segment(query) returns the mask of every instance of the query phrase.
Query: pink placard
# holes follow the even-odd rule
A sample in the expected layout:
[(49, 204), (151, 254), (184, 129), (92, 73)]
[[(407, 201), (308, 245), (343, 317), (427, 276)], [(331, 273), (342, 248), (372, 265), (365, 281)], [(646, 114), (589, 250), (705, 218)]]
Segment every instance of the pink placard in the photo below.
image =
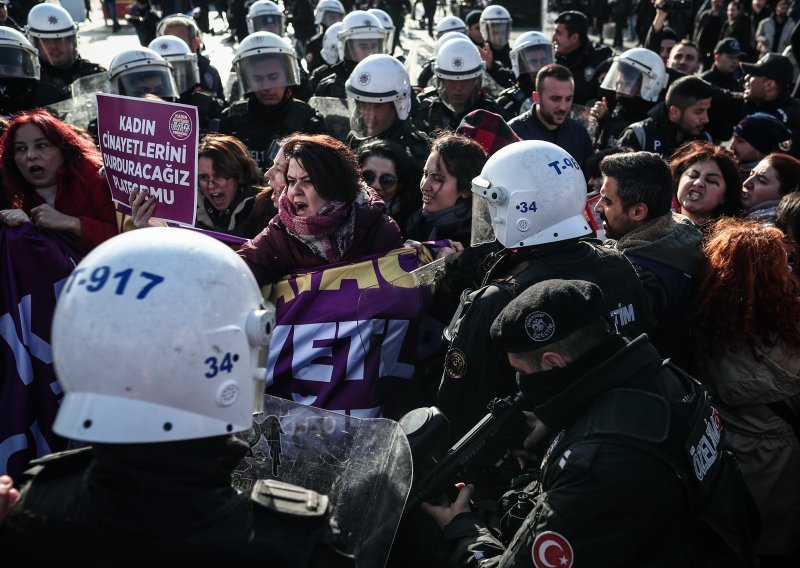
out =
[(196, 107), (169, 102), (98, 93), (98, 135), (106, 175), (114, 201), (120, 204), (121, 209), (128, 210), (128, 197), (132, 190), (145, 190), (158, 201), (152, 218), (193, 226), (196, 218), (197, 196), (197, 172), (198, 120)]

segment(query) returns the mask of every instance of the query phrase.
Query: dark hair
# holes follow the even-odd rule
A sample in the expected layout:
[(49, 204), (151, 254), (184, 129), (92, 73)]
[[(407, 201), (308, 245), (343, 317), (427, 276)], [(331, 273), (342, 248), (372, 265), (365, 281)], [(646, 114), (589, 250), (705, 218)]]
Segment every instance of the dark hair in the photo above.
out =
[(294, 158), (300, 162), (307, 173), (317, 193), (322, 197), (331, 201), (353, 202), (361, 188), (361, 174), (356, 157), (348, 146), (330, 136), (320, 134), (316, 135), (296, 134), (286, 139), (282, 148), (287, 160), (287, 168), (290, 159)]
[(102, 159), (99, 149), (89, 140), (79, 134), (71, 127), (42, 108), (30, 111), (25, 111), (15, 114), (0, 140), (0, 154), (2, 158), (3, 181), (9, 200), (13, 207), (23, 207), (26, 192), (32, 187), (25, 179), (16, 164), (14, 153), (14, 140), (16, 132), (20, 127), (28, 124), (38, 127), (43, 132), (44, 136), (62, 152), (63, 158), (64, 177), (83, 180), (82, 172), (87, 164), (93, 166), (92, 171), (97, 172), (102, 166)]
[[(358, 151), (358, 161), (362, 170), (367, 159), (374, 156), (387, 159), (393, 162), (397, 176), (397, 190), (396, 197), (400, 205), (400, 215), (406, 217), (421, 207), (421, 194), (418, 188), (420, 172), (419, 168), (407, 154), (402, 146), (389, 140), (376, 139), (361, 146)], [(398, 219), (398, 223), (402, 225)]]
[(715, 218), (725, 215), (736, 216), (742, 212), (741, 195), (741, 188), (742, 182), (738, 159), (732, 152), (718, 145), (699, 140), (687, 143), (677, 149), (670, 158), (669, 162), (672, 173), (673, 183), (673, 196), (677, 195), (678, 187), (681, 176), (693, 165), (700, 162), (709, 161), (715, 162), (720, 169), (726, 187), (723, 202), (710, 215)]
[(198, 148), (198, 158), (207, 158), (212, 161), (214, 170), (218, 175), (229, 178), (235, 178), (240, 186), (251, 187), (257, 190), (263, 185), (263, 179), (258, 165), (248, 152), (246, 146), (236, 137), (224, 134), (210, 133), (203, 137)]
[(787, 235), (790, 229), (796, 238), (800, 237), (800, 192), (796, 191), (785, 195), (779, 202), (777, 214), (776, 224)]
[(548, 64), (541, 68), (536, 75), (536, 91), (541, 92), (543, 87), (544, 79), (551, 77), (560, 81), (573, 81), (573, 76), (570, 70), (565, 66), (558, 64)]
[(466, 192), (471, 196), (472, 179), (479, 175), (488, 157), (482, 146), (468, 137), (447, 131), (438, 133), (432, 144), (431, 153), (437, 152), (451, 174), (456, 177), (458, 190)]
[(584, 177), (587, 181), (591, 178), (602, 176), (600, 165), (601, 161), (607, 156), (631, 151), (625, 148), (611, 147), (599, 150), (587, 157), (584, 163), (583, 168)]
[(581, 40), (581, 44), (586, 44), (588, 40), (588, 33), (589, 21), (585, 14), (579, 11), (570, 10), (572, 11), (561, 12), (554, 21), (554, 24), (563, 24), (568, 35), (579, 34)]
[(614, 178), (617, 182), (617, 192), (622, 205), (626, 209), (638, 203), (646, 204), (648, 211), (648, 220), (667, 214), (671, 210), (672, 198), (672, 176), (667, 162), (658, 154), (641, 151), (638, 152), (621, 153), (607, 156), (600, 162), (600, 169), (603, 176)]
[(780, 184), (780, 194), (784, 195), (800, 189), (800, 160), (782, 152), (776, 152), (765, 156), (761, 161), (768, 161), (771, 167), (775, 169), (777, 173), (777, 177)]
[(682, 111), (695, 104), (698, 100), (711, 98), (713, 94), (713, 88), (710, 83), (696, 76), (686, 76), (678, 79), (671, 84), (667, 91), (665, 100), (667, 107), (675, 106)]

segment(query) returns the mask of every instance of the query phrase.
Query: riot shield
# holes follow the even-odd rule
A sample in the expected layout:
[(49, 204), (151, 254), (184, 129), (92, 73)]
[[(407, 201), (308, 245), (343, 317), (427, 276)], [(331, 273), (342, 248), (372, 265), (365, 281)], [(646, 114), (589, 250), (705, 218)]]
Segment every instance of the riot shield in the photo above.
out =
[(314, 96), (309, 99), (308, 104), (322, 115), (325, 119), (326, 125), (332, 136), (345, 143), (351, 130), (350, 121), (350, 109), (349, 111), (347, 100), (334, 97), (320, 97)]
[(234, 472), (233, 487), (248, 493), (257, 479), (274, 479), (311, 489), (328, 496), (331, 515), (341, 531), (340, 549), (354, 556), (358, 567), (381, 567), (385, 565), (411, 484), (412, 474), (412, 460), (408, 442), (398, 423), (387, 419), (361, 419), (297, 403), (265, 394), (264, 411), (255, 417), (253, 426), (248, 432), (238, 435), (250, 444), (251, 450)]
[(573, 104), (570, 113), (570, 117), (581, 123), (586, 129), (591, 139), (594, 140), (597, 128), (597, 121), (591, 114), (591, 107), (575, 104)]
[(87, 128), (89, 124), (97, 118), (97, 107), (95, 94), (99, 92), (110, 93), (110, 86), (107, 73), (102, 72), (79, 78), (69, 86), (71, 94), (71, 98), (47, 106), (46, 108), (64, 122), (83, 128)]

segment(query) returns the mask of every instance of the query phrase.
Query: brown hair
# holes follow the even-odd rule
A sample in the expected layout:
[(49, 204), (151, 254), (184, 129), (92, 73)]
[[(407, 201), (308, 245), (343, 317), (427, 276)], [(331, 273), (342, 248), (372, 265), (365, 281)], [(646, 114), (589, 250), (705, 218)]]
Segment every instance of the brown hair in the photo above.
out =
[(214, 172), (218, 175), (228, 178), (235, 178), (240, 186), (251, 187), (257, 190), (263, 186), (263, 179), (257, 163), (249, 154), (247, 149), (239, 139), (234, 136), (212, 133), (203, 137), (198, 148), (198, 158), (207, 158), (212, 161)]
[(348, 146), (328, 135), (315, 135), (295, 134), (285, 140), (282, 149), (287, 159), (287, 169), (290, 158), (298, 160), (307, 173), (318, 194), (327, 200), (353, 203), (361, 187), (361, 172), (356, 157)]
[(720, 146), (703, 141), (698, 140), (684, 144), (673, 153), (669, 160), (673, 183), (673, 196), (677, 196), (681, 176), (693, 165), (701, 162), (712, 161), (718, 165), (726, 186), (723, 201), (711, 214), (712, 219), (723, 215), (736, 216), (742, 212), (741, 195), (742, 180), (737, 157), (730, 151)]

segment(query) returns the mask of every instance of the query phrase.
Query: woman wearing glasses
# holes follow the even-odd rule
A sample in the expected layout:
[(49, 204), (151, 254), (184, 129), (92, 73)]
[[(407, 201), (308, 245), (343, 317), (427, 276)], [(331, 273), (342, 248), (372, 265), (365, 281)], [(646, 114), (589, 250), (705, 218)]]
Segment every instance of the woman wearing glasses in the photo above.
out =
[(358, 156), (364, 180), (379, 195), (386, 205), (387, 212), (402, 229), (410, 216), (422, 206), (421, 195), (416, 186), (419, 171), (412, 160), (407, 155), (403, 147), (391, 141), (378, 139), (362, 146), (359, 150)]
[(285, 139), (281, 149), (286, 159), (285, 179), (286, 187), (278, 201), (279, 213), (261, 233), (243, 245), (238, 252), (251, 269), (259, 285), (271, 283), (294, 271), (355, 260), (401, 247), (403, 243), (399, 227), (385, 212), (385, 205), (376, 192), (362, 181), (357, 159), (349, 148), (330, 136), (297, 134)]
[(487, 154), (479, 144), (468, 137), (451, 133), (443, 133), (435, 139), (425, 165), (420, 185), (422, 207), (411, 216), (406, 224), (406, 238), (418, 241), (429, 241), (447, 239), (454, 243), (454, 250), (460, 250), (465, 246), (469, 246), (471, 231), (471, 189), (472, 179), (480, 173), (487, 158)]
[[(195, 227), (251, 239), (257, 233), (257, 223), (252, 213), (256, 194), (261, 188), (262, 178), (257, 164), (250, 156), (245, 146), (236, 137), (219, 134), (208, 134), (202, 140), (198, 149), (198, 188), (200, 192)], [(134, 227), (139, 228), (159, 223), (150, 220), (156, 209), (156, 200), (145, 193), (131, 192), (130, 199)]]

